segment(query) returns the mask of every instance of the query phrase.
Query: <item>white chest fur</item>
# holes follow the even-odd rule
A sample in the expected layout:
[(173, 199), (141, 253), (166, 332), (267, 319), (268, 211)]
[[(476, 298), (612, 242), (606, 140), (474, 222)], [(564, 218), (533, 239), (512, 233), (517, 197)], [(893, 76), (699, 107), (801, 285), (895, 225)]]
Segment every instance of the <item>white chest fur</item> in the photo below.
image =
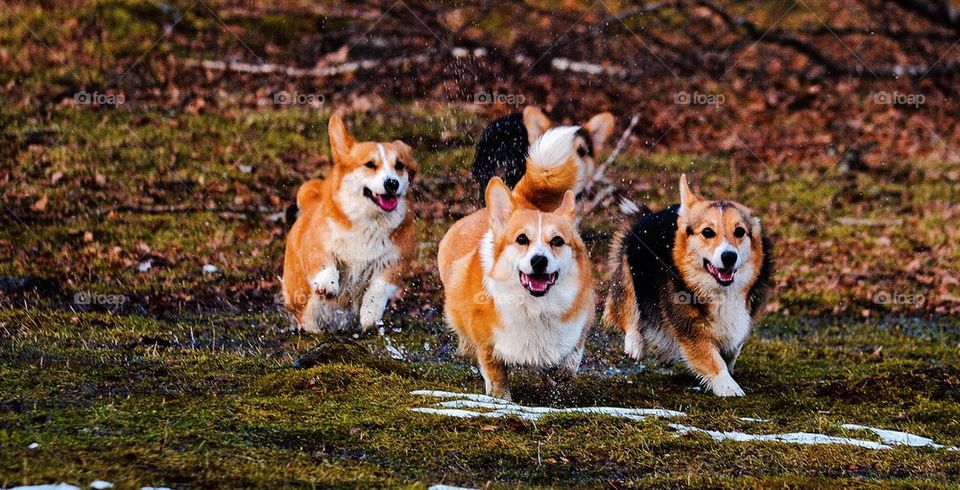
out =
[(711, 312), (714, 323), (713, 333), (716, 343), (728, 350), (737, 350), (745, 340), (749, 333), (752, 320), (745, 299), (740, 291), (728, 288), (718, 295), (718, 300), (711, 304)]
[(352, 226), (348, 228), (342, 226), (332, 220), (328, 222), (331, 230), (330, 249), (340, 268), (342, 287), (349, 290), (364, 289), (372, 277), (387, 266), (397, 262), (400, 258), (400, 249), (391, 239), (391, 234), (403, 221), (405, 205), (393, 212), (379, 217), (354, 220)]

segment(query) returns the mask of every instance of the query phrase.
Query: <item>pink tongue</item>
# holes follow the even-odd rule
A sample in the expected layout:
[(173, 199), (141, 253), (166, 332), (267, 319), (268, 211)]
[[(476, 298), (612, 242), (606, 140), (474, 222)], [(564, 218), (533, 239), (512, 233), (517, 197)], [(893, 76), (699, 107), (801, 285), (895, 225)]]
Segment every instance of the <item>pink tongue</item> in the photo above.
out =
[(377, 198), (380, 207), (387, 211), (392, 211), (397, 207), (398, 203), (398, 196), (391, 196), (385, 197), (381, 195), (378, 195)]
[(543, 280), (537, 279), (529, 276), (530, 289), (540, 292), (546, 290), (550, 283), (549, 279)]
[(728, 281), (732, 280), (734, 276), (734, 272), (719, 272), (718, 275), (722, 281)]

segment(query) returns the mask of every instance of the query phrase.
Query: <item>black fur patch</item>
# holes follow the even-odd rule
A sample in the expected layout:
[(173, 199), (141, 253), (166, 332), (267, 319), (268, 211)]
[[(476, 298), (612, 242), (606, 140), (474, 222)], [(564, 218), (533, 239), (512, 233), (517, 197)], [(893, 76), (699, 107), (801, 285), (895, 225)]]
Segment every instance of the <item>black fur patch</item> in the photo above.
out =
[(527, 130), (523, 123), (523, 117), (521, 113), (513, 113), (489, 124), (483, 132), (476, 147), (474, 164), (472, 170), (472, 174), (479, 187), (479, 202), (484, 203), (484, 194), (487, 184), (492, 177), (499, 176), (512, 189), (525, 173), (526, 157), (529, 146)]

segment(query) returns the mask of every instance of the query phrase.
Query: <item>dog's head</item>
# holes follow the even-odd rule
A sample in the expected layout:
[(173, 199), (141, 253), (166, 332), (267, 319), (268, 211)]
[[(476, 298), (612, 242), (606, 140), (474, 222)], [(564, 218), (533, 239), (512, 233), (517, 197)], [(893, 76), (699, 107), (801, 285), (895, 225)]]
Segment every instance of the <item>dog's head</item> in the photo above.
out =
[[(614, 124), (614, 116), (607, 111), (596, 115), (580, 127), (573, 142), (575, 158), (578, 168), (578, 176), (574, 191), (577, 195), (582, 192), (596, 171), (596, 162), (597, 154), (612, 132)], [(527, 131), (529, 143), (533, 144), (545, 132), (552, 127), (552, 123), (542, 111), (534, 106), (526, 106), (523, 112), (523, 121)]]
[(490, 279), (513, 288), (521, 288), (530, 295), (537, 298), (547, 296), (554, 288), (565, 289), (568, 285), (577, 288), (578, 272), (578, 257), (583, 257), (585, 253), (584, 245), (576, 230), (576, 214), (574, 194), (567, 191), (559, 208), (552, 212), (543, 212), (516, 206), (509, 188), (498, 177), (490, 180), (486, 192), (492, 246), (484, 258)]
[(398, 140), (389, 143), (365, 142), (356, 142), (347, 131), (340, 117), (332, 115), (329, 124), (329, 134), (335, 174), (339, 179), (337, 195), (350, 202), (349, 207), (363, 214), (391, 213), (399, 209), (404, 210), (406, 196), (416, 172), (417, 166), (411, 147)]
[(705, 200), (694, 193), (688, 185), (686, 176), (682, 175), (680, 181), (680, 203), (676, 244), (673, 252), (675, 261), (689, 284), (704, 291), (735, 285), (743, 286), (749, 284), (760, 270), (762, 258), (762, 240), (760, 220), (750, 209), (736, 202), (717, 200)]

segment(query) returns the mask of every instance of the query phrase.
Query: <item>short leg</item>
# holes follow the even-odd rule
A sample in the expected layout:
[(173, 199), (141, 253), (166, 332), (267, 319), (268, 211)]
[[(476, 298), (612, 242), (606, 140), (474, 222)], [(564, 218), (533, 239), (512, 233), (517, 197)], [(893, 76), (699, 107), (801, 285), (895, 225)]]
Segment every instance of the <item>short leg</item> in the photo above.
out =
[(717, 348), (709, 340), (690, 340), (680, 339), (681, 352), (688, 367), (700, 378), (707, 389), (717, 396), (744, 396), (744, 392), (732, 377), (724, 361)]
[(645, 342), (643, 337), (639, 330), (638, 326), (636, 324), (629, 326), (625, 333), (624, 342), (624, 349), (625, 353), (636, 361), (640, 361), (644, 358), (645, 352)]
[(380, 320), (389, 301), (397, 292), (399, 288), (391, 282), (389, 274), (382, 274), (374, 277), (363, 296), (359, 311), (361, 328), (366, 329), (374, 325)]
[(734, 372), (735, 365), (742, 348), (742, 344), (738, 346), (730, 353), (726, 363), (728, 372), (732, 375)]
[(555, 383), (568, 381), (575, 377), (581, 364), (585, 348), (587, 334), (588, 330), (585, 328), (578, 343), (572, 352), (567, 355), (563, 359), (558, 365), (547, 372), (548, 378)]
[(334, 264), (327, 264), (322, 266), (312, 275), (308, 276), (312, 290), (321, 297), (329, 299), (338, 296), (340, 291), (339, 276), (339, 272)]
[(508, 370), (504, 362), (495, 356), (491, 347), (479, 347), (477, 353), (478, 362), (481, 373), (485, 381), (485, 391), (487, 395), (509, 401), (512, 400), (509, 382), (509, 375)]

